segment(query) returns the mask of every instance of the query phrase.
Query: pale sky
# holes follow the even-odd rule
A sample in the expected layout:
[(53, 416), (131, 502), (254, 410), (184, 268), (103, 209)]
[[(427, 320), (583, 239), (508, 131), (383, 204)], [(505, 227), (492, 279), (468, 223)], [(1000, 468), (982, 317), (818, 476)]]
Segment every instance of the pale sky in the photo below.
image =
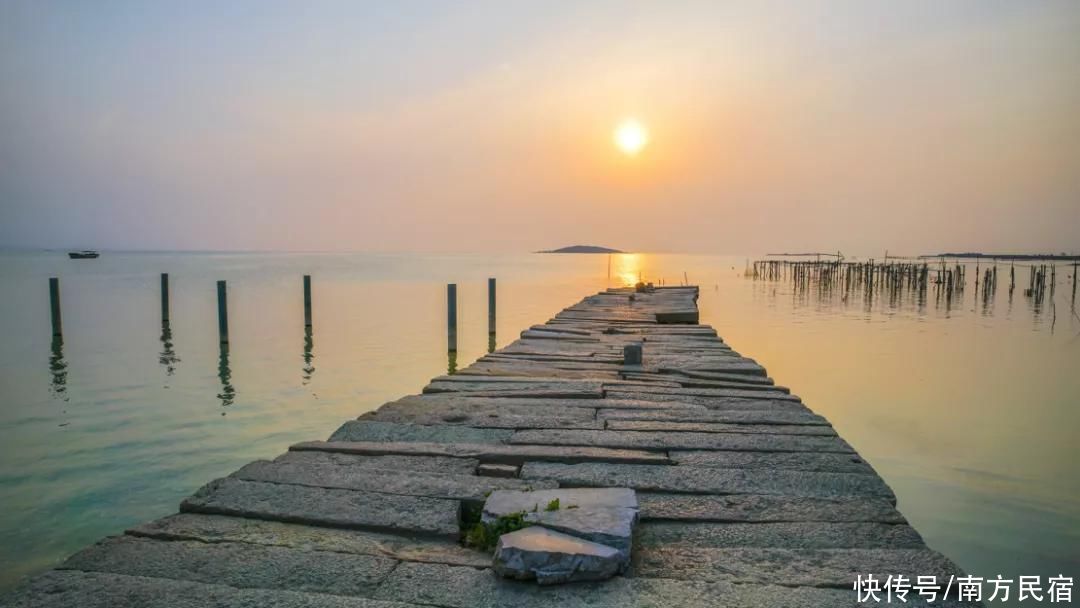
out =
[[(951, 250), (1080, 252), (1080, 2), (995, 1), (707, 2), (324, 2), (0, 1), (0, 247), (92, 247), (106, 249), (461, 251), (514, 252), (588, 242), (639, 251), (742, 253), (812, 250), (912, 254)], [(630, 157), (613, 145), (613, 129), (633, 117), (648, 130), (649, 143)]]

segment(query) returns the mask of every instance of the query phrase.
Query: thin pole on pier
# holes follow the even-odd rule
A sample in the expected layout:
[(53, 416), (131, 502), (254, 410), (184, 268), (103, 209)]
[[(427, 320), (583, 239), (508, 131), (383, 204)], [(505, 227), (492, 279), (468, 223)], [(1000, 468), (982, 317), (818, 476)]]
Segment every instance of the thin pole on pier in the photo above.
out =
[(161, 304), (161, 318), (163, 323), (168, 323), (170, 319), (169, 312), (169, 277), (168, 273), (161, 273), (160, 278)]
[(310, 275), (303, 275), (303, 282), (304, 308), (305, 327), (312, 328), (312, 308), (311, 285), (311, 279)]
[(51, 277), (49, 281), (52, 334), (54, 336), (62, 336), (62, 324), (60, 300), (59, 279), (55, 277)]
[(496, 334), (496, 278), (488, 278), (488, 330), (489, 334)]
[(217, 283), (218, 322), (219, 328), (219, 342), (222, 344), (228, 344), (228, 317), (227, 304), (226, 281), (220, 279)]
[(457, 284), (447, 284), (447, 316), (448, 346), (448, 352), (457, 352)]

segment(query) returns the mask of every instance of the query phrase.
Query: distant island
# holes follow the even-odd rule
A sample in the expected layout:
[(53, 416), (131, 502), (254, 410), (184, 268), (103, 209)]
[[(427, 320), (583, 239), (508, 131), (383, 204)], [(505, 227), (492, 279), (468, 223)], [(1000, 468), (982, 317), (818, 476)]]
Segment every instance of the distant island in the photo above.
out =
[(536, 253), (553, 253), (560, 254), (564, 253), (583, 254), (600, 254), (625, 253), (617, 249), (588, 245), (575, 245), (552, 250), (540, 251)]
[(972, 258), (1006, 260), (1051, 260), (1074, 261), (1080, 261), (1080, 255), (1072, 255), (1064, 253), (1056, 254), (999, 254), (975, 252), (966, 252), (962, 253), (943, 253), (932, 255), (924, 255), (919, 257), (924, 258), (936, 258), (940, 257), (949, 258)]

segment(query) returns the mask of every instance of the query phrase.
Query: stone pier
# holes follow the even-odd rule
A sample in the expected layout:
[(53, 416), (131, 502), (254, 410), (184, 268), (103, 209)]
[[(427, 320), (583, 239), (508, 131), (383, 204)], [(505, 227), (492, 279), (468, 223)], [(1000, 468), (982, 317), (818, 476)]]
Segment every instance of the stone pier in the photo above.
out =
[[(936, 575), (941, 582), (962, 574), (949, 559), (930, 549), (896, 509), (893, 491), (834, 429), (787, 388), (775, 384), (761, 365), (737, 352), (698, 320), (695, 286), (649, 290), (613, 289), (588, 297), (454, 375), (434, 378), (420, 394), (403, 397), (345, 423), (325, 441), (301, 442), (275, 458), (251, 463), (225, 478), (212, 481), (181, 503), (178, 513), (100, 541), (0, 599), (0, 606), (14, 607), (281, 608), (693, 607), (829, 608), (859, 605), (852, 587), (857, 576)], [(630, 569), (610, 580), (541, 587), (534, 582), (507, 580), (491, 571), (492, 555), (461, 545), (462, 520), (496, 490), (538, 490), (559, 488), (633, 488), (640, 506)], [(928, 605), (912, 592), (906, 606)], [(939, 601), (935, 606), (976, 605)]]

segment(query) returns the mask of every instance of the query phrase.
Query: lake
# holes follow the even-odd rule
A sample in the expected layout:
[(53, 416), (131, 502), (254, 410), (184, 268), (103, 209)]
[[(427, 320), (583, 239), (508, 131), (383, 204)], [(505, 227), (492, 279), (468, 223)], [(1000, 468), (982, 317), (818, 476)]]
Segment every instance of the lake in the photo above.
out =
[[(56, 564), (80, 547), (139, 522), (176, 512), (179, 501), (213, 478), (224, 476), (253, 459), (274, 457), (296, 441), (326, 438), (344, 421), (420, 388), (432, 377), (446, 372), (446, 283), (458, 283), (459, 326), (457, 366), (466, 366), (488, 349), (486, 278), (498, 278), (497, 347), (590, 293), (643, 280), (700, 284), (701, 322), (711, 324), (733, 348), (765, 365), (777, 383), (789, 387), (857, 449), (896, 491), (900, 509), (933, 546), (977, 576), (1080, 574), (1080, 447), (1080, 319), (1072, 303), (1072, 266), (1057, 264), (1056, 290), (1041, 302), (1025, 295), (1030, 263), (1016, 263), (1017, 289), (1009, 294), (1008, 263), (998, 264), (999, 287), (986, 297), (974, 288), (975, 264), (970, 262), (966, 288), (951, 298), (875, 297), (744, 276), (750, 256), (596, 255), (193, 254), (104, 252), (100, 259), (75, 261), (54, 253), (0, 253), (0, 505), (0, 589)], [(228, 281), (230, 346), (218, 348), (215, 282)], [(60, 277), (64, 331), (63, 341), (50, 339), (48, 281)], [(302, 276), (312, 274), (314, 328), (307, 336), (303, 316)], [(171, 321), (162, 327), (158, 289), (160, 272), (170, 273)]]

